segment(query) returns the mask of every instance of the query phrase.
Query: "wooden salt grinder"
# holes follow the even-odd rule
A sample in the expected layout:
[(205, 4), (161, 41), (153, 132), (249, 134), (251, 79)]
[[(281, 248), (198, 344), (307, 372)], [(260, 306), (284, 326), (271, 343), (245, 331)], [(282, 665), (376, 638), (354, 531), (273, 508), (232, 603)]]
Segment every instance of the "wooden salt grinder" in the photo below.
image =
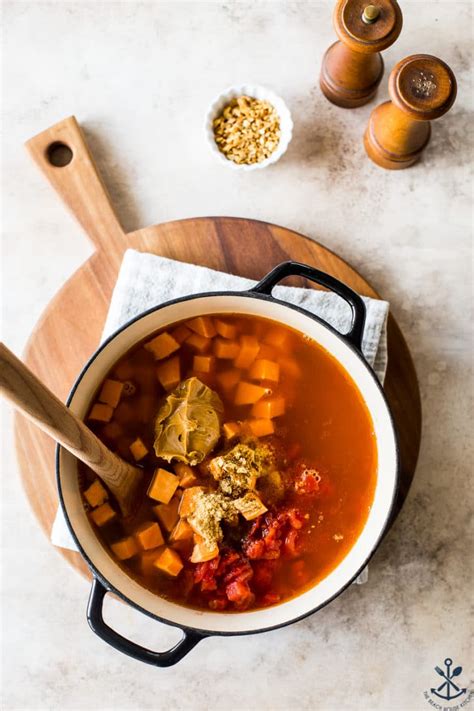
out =
[(402, 28), (402, 14), (396, 0), (375, 0), (373, 5), (367, 0), (338, 0), (334, 11), (333, 22), (339, 40), (328, 48), (323, 59), (320, 78), (320, 86), (327, 99), (336, 105), (346, 108), (353, 108), (364, 105), (374, 97), (384, 72), (384, 64), (380, 52), (390, 46), (398, 37)]
[(457, 89), (456, 80), (452, 70), (441, 60), (433, 56), (420, 54), (410, 56), (399, 62), (392, 71), (389, 78), (389, 92), (391, 100), (380, 105), (372, 112), (364, 138), (364, 142), (367, 153), (374, 162), (383, 168), (395, 170), (409, 167), (417, 161), (430, 139), (431, 131), (430, 120), (438, 118), (447, 112), (455, 101)]

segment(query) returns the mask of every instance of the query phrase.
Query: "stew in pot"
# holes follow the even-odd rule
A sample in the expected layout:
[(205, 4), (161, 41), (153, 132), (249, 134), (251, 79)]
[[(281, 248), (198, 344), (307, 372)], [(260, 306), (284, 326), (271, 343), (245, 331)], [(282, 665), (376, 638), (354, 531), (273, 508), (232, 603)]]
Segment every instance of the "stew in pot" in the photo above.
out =
[(257, 316), (219, 314), (195, 318), (163, 329), (132, 348), (112, 369), (98, 391), (86, 419), (99, 438), (122, 457), (145, 468), (145, 486), (134, 515), (123, 518), (103, 483), (81, 464), (80, 479), (85, 508), (101, 542), (128, 573), (148, 589), (179, 604), (209, 610), (232, 612), (278, 604), (304, 591), (329, 574), (348, 553), (364, 527), (372, 502), (376, 483), (377, 453), (372, 421), (356, 385), (338, 362), (316, 342), (288, 327)]

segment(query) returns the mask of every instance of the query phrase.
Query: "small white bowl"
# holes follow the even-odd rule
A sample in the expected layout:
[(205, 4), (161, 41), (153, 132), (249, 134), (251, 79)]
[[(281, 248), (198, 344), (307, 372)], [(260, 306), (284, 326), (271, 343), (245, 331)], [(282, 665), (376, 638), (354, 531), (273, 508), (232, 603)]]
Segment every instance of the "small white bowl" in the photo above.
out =
[[(211, 103), (205, 118), (205, 133), (208, 144), (212, 152), (219, 161), (234, 170), (247, 171), (261, 169), (275, 163), (285, 152), (292, 138), (293, 124), (291, 115), (284, 101), (272, 91), (262, 86), (245, 84), (238, 86), (231, 86)], [(262, 162), (250, 164), (238, 164), (229, 159), (219, 150), (215, 141), (213, 126), (213, 121), (222, 111), (225, 106), (233, 99), (245, 95), (255, 98), (268, 101), (275, 108), (280, 120), (280, 138), (278, 146), (272, 154)]]

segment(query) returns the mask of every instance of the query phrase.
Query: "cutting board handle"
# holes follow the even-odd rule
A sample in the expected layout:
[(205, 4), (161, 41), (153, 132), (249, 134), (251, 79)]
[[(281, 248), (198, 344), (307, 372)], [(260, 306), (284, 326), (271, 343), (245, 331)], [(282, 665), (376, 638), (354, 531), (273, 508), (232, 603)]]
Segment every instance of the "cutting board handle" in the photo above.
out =
[(26, 144), (29, 153), (89, 236), (96, 248), (104, 248), (112, 256), (120, 256), (125, 249), (124, 233), (112, 206), (110, 198), (99, 174), (80, 127), (75, 117), (70, 116), (29, 140)]

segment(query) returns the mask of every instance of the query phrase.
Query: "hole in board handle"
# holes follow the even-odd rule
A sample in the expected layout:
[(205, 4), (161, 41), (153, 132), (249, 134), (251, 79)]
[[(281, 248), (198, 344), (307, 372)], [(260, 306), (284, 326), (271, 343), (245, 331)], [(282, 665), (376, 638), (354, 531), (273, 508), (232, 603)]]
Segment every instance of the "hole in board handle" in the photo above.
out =
[(46, 150), (46, 156), (49, 163), (55, 167), (65, 167), (73, 160), (73, 153), (70, 147), (61, 142), (57, 141), (49, 145)]

